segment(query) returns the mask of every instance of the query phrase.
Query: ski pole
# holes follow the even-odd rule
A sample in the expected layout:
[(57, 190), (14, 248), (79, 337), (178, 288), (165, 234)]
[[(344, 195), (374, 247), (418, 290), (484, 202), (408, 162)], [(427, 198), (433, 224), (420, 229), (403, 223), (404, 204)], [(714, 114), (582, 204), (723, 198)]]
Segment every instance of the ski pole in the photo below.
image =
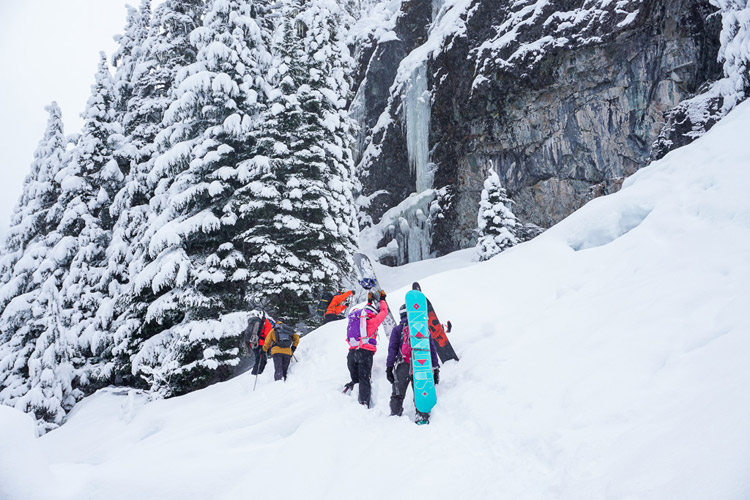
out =
[[(257, 385), (258, 378), (260, 370), (260, 367), (261, 363), (259, 359), (258, 361), (258, 367), (256, 371), (255, 380), (253, 390), (254, 392)], [(260, 351), (262, 351), (262, 354), (265, 358), (266, 354), (261, 348)]]

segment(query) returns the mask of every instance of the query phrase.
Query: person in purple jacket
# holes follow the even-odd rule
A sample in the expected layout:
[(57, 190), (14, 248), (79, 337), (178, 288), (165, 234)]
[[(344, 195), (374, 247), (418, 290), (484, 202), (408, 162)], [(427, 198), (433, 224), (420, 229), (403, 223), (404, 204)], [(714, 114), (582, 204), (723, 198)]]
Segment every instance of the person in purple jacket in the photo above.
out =
[[(386, 377), (392, 385), (392, 393), (390, 401), (391, 416), (401, 416), (403, 412), (403, 404), (407, 388), (412, 379), (411, 356), (411, 346), (408, 331), (408, 327), (405, 303), (399, 310), (401, 321), (393, 329), (390, 336), (386, 366)], [(430, 347), (435, 385), (439, 383), (439, 360), (434, 340), (430, 336)], [(416, 422), (422, 422), (429, 420), (429, 414), (416, 411)]]

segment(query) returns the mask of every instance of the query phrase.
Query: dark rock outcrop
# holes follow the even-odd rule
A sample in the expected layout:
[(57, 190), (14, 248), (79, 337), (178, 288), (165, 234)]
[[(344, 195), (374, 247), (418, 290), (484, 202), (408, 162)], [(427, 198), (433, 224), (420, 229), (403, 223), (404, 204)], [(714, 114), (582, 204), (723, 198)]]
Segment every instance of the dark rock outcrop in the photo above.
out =
[[(653, 146), (665, 124), (665, 116), (704, 84), (721, 76), (721, 66), (716, 62), (720, 25), (708, 15), (713, 11), (707, 0), (696, 0), (609, 2), (553, 1), (532, 11), (529, 2), (518, 2), (513, 6), (492, 0), (475, 0), (459, 19), (466, 26), (441, 40), (441, 48), (426, 59), (428, 84), (431, 94), (429, 146), (438, 206), (427, 207), (431, 255), (439, 255), (474, 245), (478, 203), (488, 167), (496, 170), (514, 203), (513, 210), (521, 221), (545, 228), (558, 222), (592, 198), (618, 190), (623, 179), (648, 163)], [(410, 166), (403, 116), (405, 85), (396, 81), (395, 54), (407, 54), (435, 32), (422, 34), (413, 23), (424, 23), (431, 2), (406, 1), (398, 25), (398, 52), (390, 41), (376, 48), (365, 80), (369, 86), (366, 125), (372, 129), (361, 164), (364, 195), (379, 193), (366, 210), (374, 222), (415, 191), (415, 177)], [(407, 241), (409, 228), (392, 225), (384, 233), (380, 246)], [(399, 264), (415, 258), (405, 251), (389, 253), (389, 262)], [(376, 79), (380, 61), (388, 60), (388, 77)], [(659, 147), (676, 143), (668, 138)], [(386, 84), (390, 94), (384, 101)]]

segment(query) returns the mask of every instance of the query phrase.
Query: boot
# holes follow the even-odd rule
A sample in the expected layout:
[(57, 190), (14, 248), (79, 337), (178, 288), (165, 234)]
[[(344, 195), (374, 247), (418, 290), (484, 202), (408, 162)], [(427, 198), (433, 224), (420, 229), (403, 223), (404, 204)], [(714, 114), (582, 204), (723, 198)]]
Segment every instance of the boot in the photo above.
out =
[(429, 424), (429, 420), (430, 414), (428, 413), (424, 413), (417, 411), (415, 417), (415, 423), (419, 425), (425, 425)]

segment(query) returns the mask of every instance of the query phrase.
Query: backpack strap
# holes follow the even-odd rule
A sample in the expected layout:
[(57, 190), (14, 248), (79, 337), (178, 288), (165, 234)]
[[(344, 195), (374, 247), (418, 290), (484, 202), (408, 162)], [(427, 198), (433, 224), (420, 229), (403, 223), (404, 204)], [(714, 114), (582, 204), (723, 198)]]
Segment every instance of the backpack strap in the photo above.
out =
[(366, 308), (363, 308), (360, 313), (360, 332), (359, 347), (361, 348), (363, 344), (368, 340), (367, 331), (367, 312)]

